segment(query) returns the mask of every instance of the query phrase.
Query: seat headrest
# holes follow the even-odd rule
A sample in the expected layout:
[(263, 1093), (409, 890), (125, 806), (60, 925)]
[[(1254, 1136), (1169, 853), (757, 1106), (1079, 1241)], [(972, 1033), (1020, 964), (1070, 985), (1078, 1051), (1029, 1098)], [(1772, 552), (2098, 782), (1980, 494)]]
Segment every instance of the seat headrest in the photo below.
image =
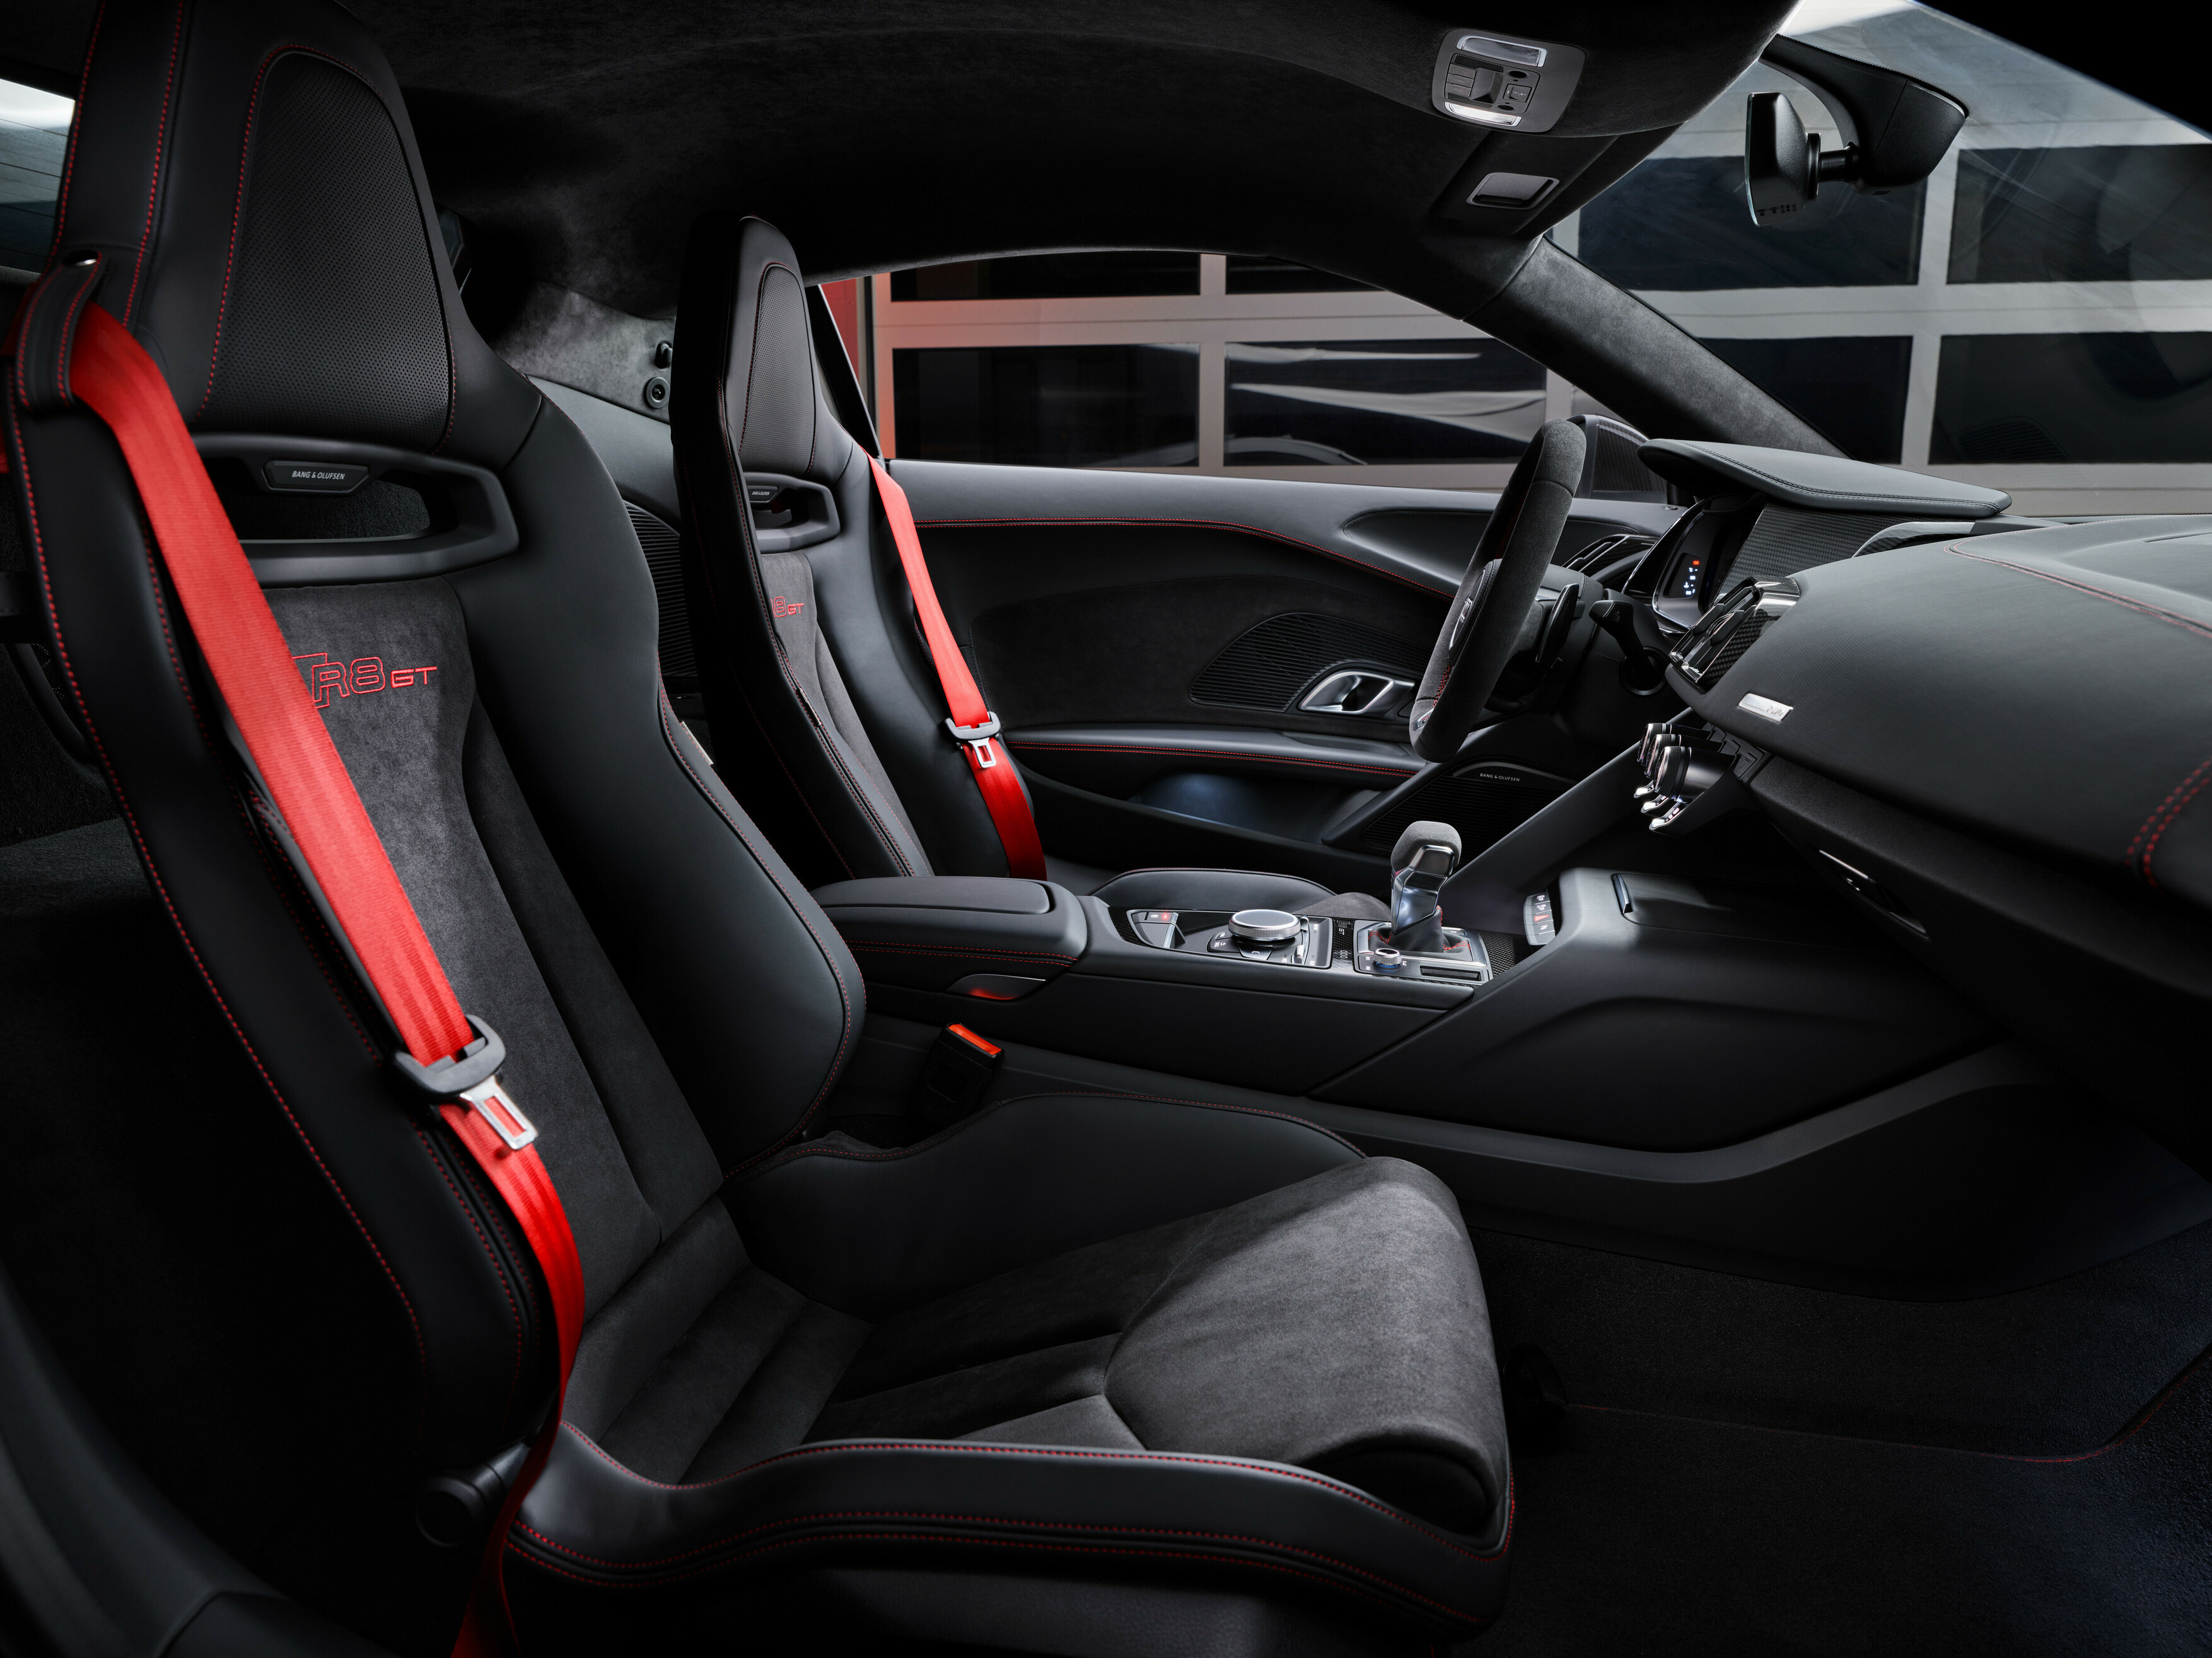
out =
[(775, 228), (757, 218), (710, 214), (696, 221), (688, 249), (678, 319), (681, 331), (675, 395), (684, 399), (684, 347), (706, 349), (720, 370), (718, 391), (729, 436), (743, 471), (831, 483), (843, 472), (854, 445), (823, 398), (804, 276), (791, 244)]
[(96, 250), (106, 257), (97, 301), (127, 325), (161, 367), (193, 430), (323, 437), (446, 454), (495, 466), (513, 454), (538, 410), (538, 393), (485, 346), (463, 312), (399, 88), (381, 52), (351, 15), (327, 0), (110, 0), (92, 36), (58, 206), (56, 256)]

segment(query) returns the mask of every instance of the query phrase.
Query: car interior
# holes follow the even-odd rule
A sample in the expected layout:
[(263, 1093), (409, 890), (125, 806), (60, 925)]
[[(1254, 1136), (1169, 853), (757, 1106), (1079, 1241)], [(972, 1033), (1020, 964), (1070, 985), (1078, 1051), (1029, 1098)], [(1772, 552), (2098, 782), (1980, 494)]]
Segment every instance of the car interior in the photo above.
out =
[[(1745, 236), (1924, 186), (1988, 93), (1808, 42), (1788, 3), (1108, 5), (428, 4), (400, 0), (61, 0), (0, 19), (0, 81), (57, 109), (50, 185), (0, 138), (1, 214), (38, 203), (36, 265), (1, 264), (8, 507), (0, 515), (0, 1654), (250, 1655), (753, 1652), (1122, 1655), (2198, 1653), (2212, 1627), (2212, 1138), (2203, 1051), (2212, 982), (2212, 514), (2045, 508), (1984, 467), (1868, 459), (1560, 240), (1560, 228), (1760, 71), (1804, 91), (1752, 93), (1723, 167)], [(1267, 476), (1267, 467), (933, 459), (828, 290), (950, 263), (1160, 249), (1278, 260), (1415, 302), (1518, 351), (1587, 404), (1538, 399), (1487, 489)], [(2191, 121), (2195, 82), (2049, 20), (1945, 11)], [(2212, 282), (2158, 283), (2183, 351)]]

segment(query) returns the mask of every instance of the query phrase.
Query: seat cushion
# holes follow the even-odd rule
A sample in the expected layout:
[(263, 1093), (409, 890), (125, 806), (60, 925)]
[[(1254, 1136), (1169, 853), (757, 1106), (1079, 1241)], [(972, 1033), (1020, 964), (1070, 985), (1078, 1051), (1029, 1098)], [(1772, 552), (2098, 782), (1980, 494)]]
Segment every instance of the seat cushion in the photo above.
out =
[(580, 1355), (567, 1419), (607, 1455), (647, 1479), (687, 1485), (720, 1480), (804, 1442), (918, 1438), (1210, 1454), (1291, 1464), (1333, 1475), (1437, 1524), (1472, 1534), (1488, 1527), (1505, 1491), (1505, 1438), (1480, 1279), (1455, 1201), (1432, 1174), (1393, 1158), (1355, 1161), (1227, 1207), (1069, 1251), (869, 1323), (812, 1302), (749, 1260), (720, 1203), (710, 1205), (592, 1326)]
[(1389, 919), (1389, 907), (1372, 895), (1358, 892), (1333, 894), (1326, 886), (1302, 878), (1237, 870), (1185, 868), (1147, 868), (1124, 872), (1096, 889), (1092, 896), (1116, 908), (1234, 911), (1249, 908), (1278, 908), (1307, 915), (1379, 920)]
[[(562, 1433), (543, 1477), (524, 1503), (513, 1546), (538, 1618), (559, 1620), (587, 1610), (580, 1592), (724, 1578), (732, 1601), (760, 1592), (750, 1574), (886, 1563), (994, 1572), (1057, 1567), (1187, 1573), (1194, 1563), (1268, 1594), (1303, 1582), (1368, 1613), (1456, 1638), (1482, 1627), (1500, 1604), (1512, 1509), (1505, 1433), (1481, 1284), (1455, 1199), (1433, 1175), (1396, 1159), (1359, 1159), (1218, 1208), (1056, 1254), (866, 1320), (815, 1301), (749, 1257), (718, 1199), (614, 1299), (586, 1333)], [(833, 1158), (899, 1160), (913, 1154), (829, 1148)]]
[(1222, 1454), (1284, 1462), (1332, 1473), (1437, 1523), (1472, 1533), (1486, 1523), (1504, 1489), (1504, 1436), (1480, 1282), (1455, 1202), (1431, 1174), (1396, 1160), (1370, 1158), (1212, 1213), (1115, 1239), (1009, 1273), (885, 1321), (873, 1329), (806, 1436), (809, 1440), (909, 1436)]

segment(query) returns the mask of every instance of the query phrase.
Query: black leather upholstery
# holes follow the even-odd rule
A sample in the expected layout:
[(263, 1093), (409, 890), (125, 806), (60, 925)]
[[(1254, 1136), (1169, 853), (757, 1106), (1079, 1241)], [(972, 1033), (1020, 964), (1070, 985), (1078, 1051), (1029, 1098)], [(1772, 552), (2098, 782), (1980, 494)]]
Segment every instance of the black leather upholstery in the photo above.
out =
[[(965, 764), (943, 728), (944, 704), (875, 496), (866, 455), (838, 422), (821, 386), (797, 258), (781, 234), (758, 219), (708, 215), (695, 228), (686, 261), (671, 419), (688, 525), (686, 578), (707, 713), (724, 773), (811, 883), (883, 876), (1004, 874), (1005, 854)], [(793, 553), (763, 553), (756, 544), (744, 479), (751, 473), (779, 474), (827, 485), (840, 503), (840, 534)], [(1151, 901), (1196, 908), (1238, 908), (1203, 870), (1147, 882)], [(1386, 908), (1366, 895), (1346, 895), (1334, 912), (1382, 919)]]
[(1088, 943), (1089, 926), (1078, 896), (1055, 884), (1002, 878), (936, 877), (867, 879), (831, 884), (813, 894), (861, 963), (870, 982), (941, 991), (979, 973), (1040, 983), (1065, 971), (1081, 957)]
[[(1077, 1096), (1000, 1103), (919, 1146), (887, 1152), (817, 1129), (866, 1010), (859, 972), (829, 918), (731, 795), (659, 691), (653, 583), (621, 501), (579, 431), (476, 339), (441, 264), (415, 264), (433, 212), (391, 75), (348, 13), (310, 0), (112, 0), (98, 27), (58, 245), (100, 255), (51, 275), (33, 295), (27, 340), (58, 342), (64, 312), (91, 301), (128, 319), (198, 427), (461, 453), (495, 475), (518, 526), (514, 551), (439, 577), (411, 574), (404, 543), (362, 543), (359, 560), (393, 559), (393, 578), (276, 589), (270, 604), (294, 653), (343, 673), (320, 683), (330, 731), (464, 1003), (498, 1027), (582, 1253), (590, 1312), (568, 1426), (510, 1545), (509, 1588), (534, 1647), (675, 1644), (694, 1619), (734, 1624), (788, 1565), (859, 1567), (888, 1555), (977, 1572), (968, 1607), (1034, 1564), (1073, 1578), (1150, 1573), (1225, 1595), (1313, 1591), (1389, 1643), (1477, 1629), (1498, 1606), (1510, 1495), (1480, 1287), (1457, 1212), (1440, 1184), (1292, 1119), (1206, 1103)], [(105, 427), (15, 366), (7, 392), (11, 477), (68, 685), (157, 893), (302, 1151), (294, 1175), (342, 1208), (400, 1311), (413, 1380), (381, 1439), (333, 1422), (331, 1456), (363, 1442), (411, 1447), (340, 1487), (352, 1493), (229, 1542), (256, 1566), (270, 1533), (313, 1531), (315, 1579), (268, 1565), (276, 1583), (405, 1651), (446, 1651), (472, 1564), (415, 1531), (412, 1495), (426, 1476), (497, 1459), (543, 1419), (552, 1365), (543, 1289), (496, 1201), (422, 1097), (392, 1076), (389, 1032), (272, 835), (146, 539), (130, 477)], [(339, 226), (296, 187), (324, 165), (376, 207)], [(345, 238), (375, 286), (328, 281), (295, 236)], [(328, 348), (289, 378), (264, 355), (313, 336)], [(754, 408), (790, 410), (788, 385), (761, 380)], [(209, 1205), (252, 1213), (254, 1192), (210, 1191)]]

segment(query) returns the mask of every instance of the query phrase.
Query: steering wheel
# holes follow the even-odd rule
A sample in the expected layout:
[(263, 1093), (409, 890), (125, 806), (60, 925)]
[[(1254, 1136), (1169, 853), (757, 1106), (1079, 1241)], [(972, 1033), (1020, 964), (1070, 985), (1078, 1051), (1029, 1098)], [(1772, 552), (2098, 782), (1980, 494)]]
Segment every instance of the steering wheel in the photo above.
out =
[(1586, 438), (1582, 428), (1563, 419), (1545, 424), (1520, 459), (1485, 529), (1432, 651), (1409, 716), (1410, 744), (1422, 758), (1440, 762), (1453, 758), (1494, 690), (1520, 637), (1529, 610), (1561, 538), (1584, 461)]

